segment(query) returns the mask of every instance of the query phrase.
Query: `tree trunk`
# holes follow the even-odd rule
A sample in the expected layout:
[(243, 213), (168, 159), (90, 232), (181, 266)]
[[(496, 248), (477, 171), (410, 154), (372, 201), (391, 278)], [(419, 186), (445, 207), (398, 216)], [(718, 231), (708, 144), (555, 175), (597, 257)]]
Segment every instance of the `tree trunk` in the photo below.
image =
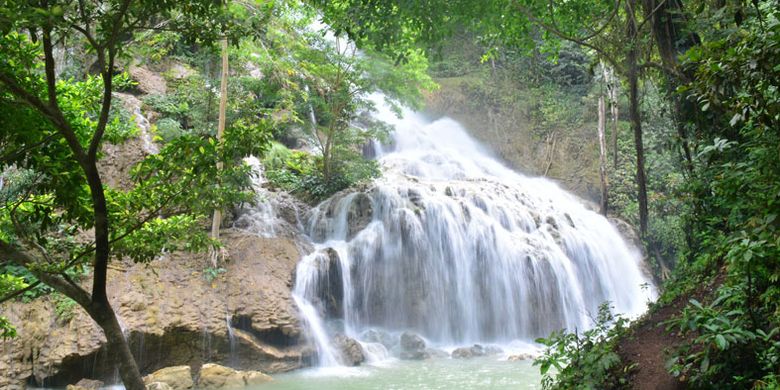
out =
[(619, 118), (618, 95), (619, 81), (615, 75), (613, 69), (602, 62), (601, 65), (607, 88), (607, 93), (609, 100), (611, 116), (612, 130), (613, 164), (616, 169), (618, 166), (618, 124)]
[(605, 133), (606, 112), (604, 95), (600, 94), (598, 102), (598, 135), (600, 151), (599, 157), (600, 167), (601, 197), (601, 214), (605, 216), (607, 215), (608, 207), (608, 189), (606, 167), (607, 161), (607, 157)]
[[(640, 233), (643, 238), (646, 237), (648, 221), (648, 207), (644, 158), (644, 153), (641, 120), (639, 108), (639, 93), (638, 89), (639, 77), (639, 71), (637, 62), (638, 58), (638, 39), (635, 21), (629, 17), (628, 26), (629, 48), (627, 52), (626, 59), (627, 76), (629, 85), (629, 119), (634, 135), (636, 154), (636, 177), (638, 189), (639, 216), (640, 226)], [(627, 6), (631, 11), (634, 5), (632, 1), (627, 1)]]
[[(228, 42), (226, 37), (221, 41), (222, 51), (222, 70), (221, 75), (220, 98), (217, 138), (218, 152), (221, 148), (221, 142), (224, 133), (226, 121), (227, 88), (228, 70)], [(221, 209), (215, 209), (212, 222), (211, 237), (218, 240), (221, 221)], [(212, 257), (212, 265), (216, 269), (218, 257), (216, 250)], [(223, 168), (223, 162), (217, 157), (217, 169), (220, 170)]]
[(118, 321), (114, 311), (107, 300), (101, 303), (93, 303), (88, 312), (90, 315), (102, 329), (106, 338), (109, 355), (114, 356), (118, 359), (118, 368), (120, 376), (124, 385), (127, 390), (145, 390), (145, 386), (136, 362), (131, 352)]

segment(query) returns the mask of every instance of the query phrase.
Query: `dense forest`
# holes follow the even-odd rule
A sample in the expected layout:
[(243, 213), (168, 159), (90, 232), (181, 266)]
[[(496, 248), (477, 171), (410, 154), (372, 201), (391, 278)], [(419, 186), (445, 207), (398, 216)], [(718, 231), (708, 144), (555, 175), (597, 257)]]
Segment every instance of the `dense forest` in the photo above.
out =
[[(182, 261), (204, 292), (241, 284), (231, 267), (241, 266), (238, 236), (259, 223), (246, 216), (263, 205), (284, 222), (294, 260), (281, 278), (286, 304), (302, 314), (272, 331), (259, 327), (268, 311), (249, 315), (229, 305), (219, 314), (232, 357), (218, 362), (240, 369), (256, 366), (235, 363), (235, 335), (270, 344), (274, 355), (305, 342), (296, 368), (327, 363), (327, 351), (314, 340), (340, 326), (330, 342), (347, 352), (336, 363), (369, 363), (373, 343), (404, 360), (435, 359), (436, 334), (443, 345), (475, 345), (450, 351), (453, 358), (491, 354), (480, 343), (521, 338), (535, 345), (533, 382), (547, 389), (611, 388), (780, 389), (780, 5), (777, 1), (665, 0), (476, 1), (318, 0), (294, 1), (5, 0), (0, 5), (0, 331), (6, 387), (62, 386), (83, 378), (77, 359), (97, 360), (98, 353), (62, 353), (46, 375), (14, 368), (16, 350), (40, 350), (24, 334), (30, 308), (44, 307), (57, 330), (87, 323), (102, 337), (94, 348), (110, 354), (109, 365), (126, 389), (172, 388), (144, 377), (164, 364), (139, 362), (147, 351), (120, 314), (116, 279), (150, 289), (120, 272), (138, 266), (150, 281), (170, 262)], [(653, 298), (643, 315), (627, 315), (638, 293), (621, 289), (605, 269), (583, 264), (603, 258), (607, 268), (633, 261), (607, 249), (624, 240), (642, 254), (635, 272), (647, 274), (642, 288)], [(461, 128), (436, 119), (451, 116), (491, 151), (484, 159), (471, 139), (449, 131), (426, 148), (456, 150), (454, 157), (430, 157), (406, 144), (427, 142), (427, 128), (404, 133), (411, 122)], [(465, 308), (446, 312), (441, 331), (432, 322), (436, 308), (474, 298), (491, 307), (469, 318)], [(524, 267), (503, 265), (504, 258), (535, 267), (529, 278), (498, 291), (484, 286)], [(611, 222), (624, 238), (605, 247), (574, 243), (572, 236), (605, 239), (597, 219)], [(496, 167), (482, 178), (471, 169), (488, 158), (545, 183), (520, 180)], [(390, 258), (423, 262), (438, 255), (448, 264), (396, 270), (386, 265)], [(496, 229), (503, 227), (529, 246), (522, 256), (508, 250)], [(321, 262), (326, 282), (309, 282), (300, 266), (311, 258)], [(310, 312), (338, 320), (320, 330), (300, 298), (317, 295)], [(573, 264), (574, 284), (553, 266), (536, 265), (559, 257)], [(474, 248), (421, 243), (415, 234), (448, 242), (475, 240)], [(551, 218), (534, 200), (547, 195), (564, 210)], [(201, 366), (214, 354), (192, 360), (165, 359), (166, 365)], [(474, 264), (459, 270), (462, 247), (474, 253)], [(421, 274), (419, 292), (395, 280)], [(505, 210), (513, 210), (535, 227), (517, 227)], [(539, 318), (527, 323), (515, 316), (515, 304)], [(261, 229), (266, 249), (283, 241)], [(461, 274), (477, 279), (474, 296), (460, 294), (470, 286)], [(367, 325), (399, 333), (393, 343)], [(19, 352), (35, 372), (36, 352)], [(558, 187), (575, 194), (578, 206), (570, 206)], [(479, 231), (482, 213), (499, 221)], [(596, 310), (581, 296), (605, 297)], [(422, 383), (397, 382), (395, 388), (428, 388)], [(565, 294), (581, 283), (577, 304)], [(381, 290), (396, 282), (404, 293)], [(380, 310), (409, 317), (397, 321)], [(251, 272), (275, 272), (265, 265)], [(537, 286), (537, 296), (522, 283)]]

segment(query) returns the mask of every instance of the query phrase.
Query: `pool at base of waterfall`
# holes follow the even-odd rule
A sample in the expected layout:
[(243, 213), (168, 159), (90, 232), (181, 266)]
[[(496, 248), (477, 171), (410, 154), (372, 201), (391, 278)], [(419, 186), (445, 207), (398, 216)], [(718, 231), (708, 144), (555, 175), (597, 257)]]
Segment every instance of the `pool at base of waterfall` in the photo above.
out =
[(380, 363), (355, 367), (327, 367), (306, 369), (275, 375), (273, 382), (247, 389), (252, 390), (286, 390), (301, 389), (334, 390), (367, 389), (541, 389), (539, 368), (532, 365), (532, 360), (507, 361), (505, 357), (491, 356), (466, 359), (434, 358), (421, 361), (387, 360)]
[[(428, 390), (445, 389), (512, 389), (516, 390), (531, 389), (541, 389), (539, 369), (532, 365), (533, 360), (507, 361), (505, 356), (490, 356), (467, 359), (433, 358), (421, 361), (390, 359), (377, 363), (354, 367), (346, 367), (342, 366), (304, 369), (273, 375), (274, 381), (260, 385), (243, 388), (245, 390), (364, 390), (376, 389), (391, 390), (424, 389)], [(106, 390), (124, 390), (122, 385), (106, 386)], [(35, 390), (46, 390), (46, 388), (39, 388)]]

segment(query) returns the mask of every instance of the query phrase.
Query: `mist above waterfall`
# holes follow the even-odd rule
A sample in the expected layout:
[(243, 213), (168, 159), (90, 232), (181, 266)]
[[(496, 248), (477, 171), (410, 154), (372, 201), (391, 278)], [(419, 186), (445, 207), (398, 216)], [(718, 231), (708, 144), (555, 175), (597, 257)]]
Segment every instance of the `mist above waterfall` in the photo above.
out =
[(377, 147), (383, 174), (367, 191), (338, 194), (318, 206), (308, 220), (307, 232), (317, 244), (318, 251), (302, 260), (299, 266), (295, 293), (304, 304), (306, 321), (318, 327), (316, 337), (322, 354), (322, 320), (343, 320), (343, 331), (355, 338), (368, 329), (378, 328), (390, 331), (415, 331), (434, 343), (450, 345), (478, 342), (506, 343), (515, 340), (530, 340), (560, 329), (588, 328), (601, 303), (610, 302), (618, 312), (633, 316), (642, 313), (655, 294), (648, 278), (641, 273), (639, 253), (628, 245), (606, 218), (588, 209), (577, 199), (547, 179), (526, 177), (506, 167), (469, 136), (464, 128), (448, 117), (433, 121), (406, 110), (400, 119), (376, 95), (377, 109), (376, 117), (395, 127), (391, 144)]

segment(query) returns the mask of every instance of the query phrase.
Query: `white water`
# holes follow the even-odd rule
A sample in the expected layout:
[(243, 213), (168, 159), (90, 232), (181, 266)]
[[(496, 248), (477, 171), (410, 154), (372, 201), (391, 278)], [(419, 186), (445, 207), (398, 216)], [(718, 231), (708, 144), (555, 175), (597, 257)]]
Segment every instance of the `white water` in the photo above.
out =
[(278, 236), (285, 226), (285, 221), (278, 215), (276, 211), (280, 206), (279, 194), (267, 190), (264, 186), (266, 182), (264, 175), (263, 166), (259, 160), (254, 155), (244, 159), (244, 162), (252, 168), (252, 187), (257, 197), (250, 207), (242, 208), (238, 217), (234, 223), (235, 227), (256, 235), (267, 238)]
[[(419, 114), (407, 111), (399, 120), (377, 96), (377, 118), (395, 126), (392, 146), (379, 151), (383, 174), (368, 193), (369, 202), (359, 193), (337, 196), (316, 207), (308, 223), (308, 233), (319, 249), (299, 263), (294, 294), (317, 347), (321, 365), (339, 364), (338, 353), (333, 347), (324, 323), (336, 321), (348, 336), (359, 339), (361, 332), (375, 328), (396, 332), (412, 330), (436, 345), (462, 345), (476, 342), (505, 344), (517, 340), (529, 341), (558, 329), (589, 329), (600, 304), (609, 300), (617, 312), (632, 316), (640, 315), (656, 293), (640, 269), (640, 256), (605, 218), (585, 208), (581, 202), (547, 179), (526, 177), (507, 168), (467, 134), (457, 122), (447, 118), (431, 122)], [(326, 311), (322, 284), (335, 274), (328, 268), (326, 248), (332, 248), (338, 253), (343, 289), (343, 315), (339, 318), (323, 318)], [(361, 230), (350, 229), (351, 218), (370, 202), (370, 223)]]

